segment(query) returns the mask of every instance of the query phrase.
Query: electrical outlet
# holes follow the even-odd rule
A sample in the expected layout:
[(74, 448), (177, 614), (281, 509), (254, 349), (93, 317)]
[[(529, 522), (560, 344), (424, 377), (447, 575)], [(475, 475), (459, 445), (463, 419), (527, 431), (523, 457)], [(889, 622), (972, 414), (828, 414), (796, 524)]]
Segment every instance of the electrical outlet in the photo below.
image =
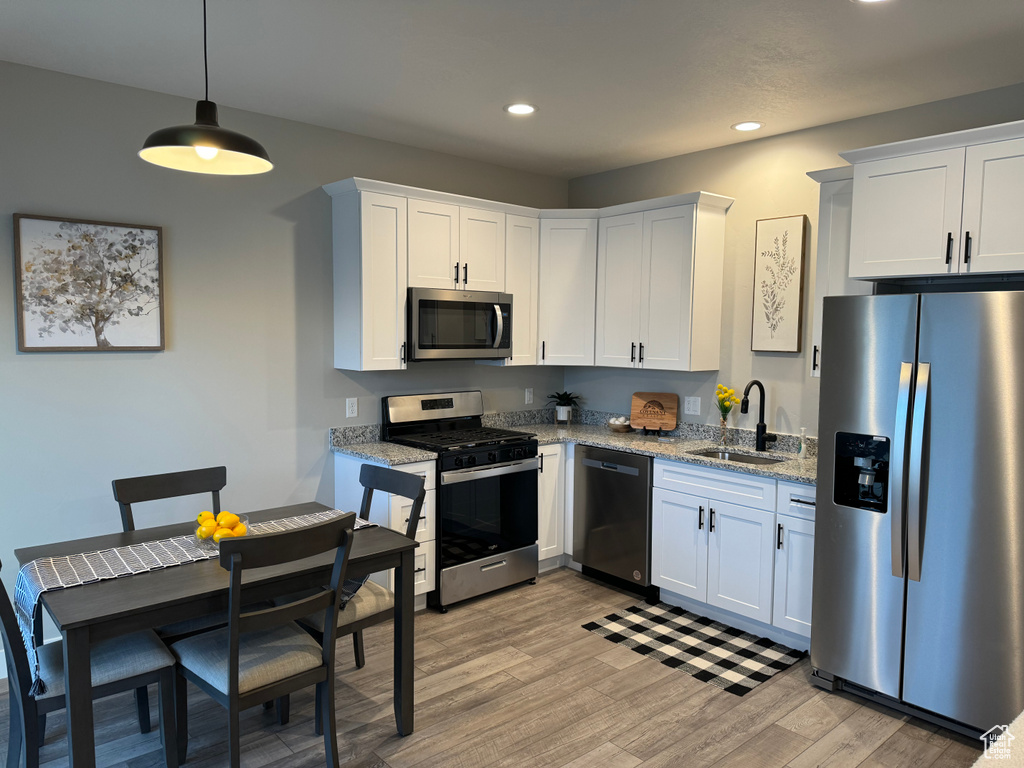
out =
[(533, 388), (525, 388), (525, 404), (529, 405), (533, 403)]
[(358, 414), (358, 398), (346, 398), (346, 418), (355, 418)]
[(684, 415), (700, 415), (700, 397), (684, 397)]

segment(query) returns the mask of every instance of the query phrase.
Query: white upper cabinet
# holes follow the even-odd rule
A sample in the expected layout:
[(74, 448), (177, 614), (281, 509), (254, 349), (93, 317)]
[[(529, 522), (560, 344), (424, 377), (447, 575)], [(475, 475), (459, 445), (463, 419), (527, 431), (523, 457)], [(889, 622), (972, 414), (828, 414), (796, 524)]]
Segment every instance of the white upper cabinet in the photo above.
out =
[(643, 265), (643, 212), (600, 218), (598, 233), (595, 366), (635, 367), (640, 339), (641, 311), (641, 289)]
[(1024, 207), (1024, 121), (840, 153), (855, 166), (849, 277), (871, 279), (947, 275), (986, 274), (1024, 271), (1024, 224), (1018, 212)]
[(459, 261), (462, 272), (462, 282), (459, 287), (465, 290), (502, 292), (506, 290), (506, 213), (460, 207)]
[(408, 230), (409, 238), (409, 284), (414, 287), (491, 291), (503, 291), (505, 287), (505, 213), (478, 209), (440, 202), (410, 198)]
[(903, 277), (957, 273), (960, 253), (960, 223), (962, 200), (964, 153), (963, 148), (874, 161), (855, 165), (850, 264), (850, 277)]
[(1023, 271), (1024, 267), (1024, 149), (1024, 138), (968, 147), (966, 153), (963, 205), (964, 257), (966, 268), (962, 270), (973, 274)]
[[(458, 287), (455, 278), (455, 265), (458, 260), (460, 213), (459, 206), (424, 200), (409, 199), (408, 211), (409, 261), (409, 285), (413, 287), (451, 289)], [(461, 281), (461, 272), (458, 276)]]
[(597, 218), (542, 218), (540, 224), (539, 339), (541, 350), (538, 365), (594, 365), (594, 336), (597, 242)]
[(506, 216), (505, 231), (506, 256), (505, 263), (505, 291), (513, 296), (512, 359), (505, 362), (509, 365), (536, 365), (538, 361), (538, 299), (539, 277), (539, 219), (510, 214)]
[(701, 193), (684, 197), (698, 202), (601, 217), (599, 236), (595, 365), (685, 371), (718, 369), (719, 359), (724, 248), (724, 215), (732, 199)]
[(811, 377), (820, 377), (823, 351), (821, 345), (822, 333), (823, 299), (827, 296), (871, 294), (872, 283), (849, 278), (850, 235), (853, 191), (853, 167), (846, 166), (808, 173), (810, 177), (820, 183), (817, 244), (812, 333), (812, 349), (809, 364)]
[(348, 191), (333, 196), (334, 329), (335, 367), (350, 370), (392, 370), (405, 368), (405, 305), (407, 281), (407, 198), (370, 192)]

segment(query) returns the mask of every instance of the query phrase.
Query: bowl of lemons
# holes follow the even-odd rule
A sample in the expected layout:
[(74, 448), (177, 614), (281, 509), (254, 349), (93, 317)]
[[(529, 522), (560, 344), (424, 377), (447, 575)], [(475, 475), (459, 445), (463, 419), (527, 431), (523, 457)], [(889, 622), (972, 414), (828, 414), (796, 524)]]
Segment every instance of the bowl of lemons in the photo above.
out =
[(211, 549), (216, 547), (225, 538), (246, 536), (248, 532), (248, 518), (227, 511), (223, 511), (216, 515), (209, 511), (202, 511), (197, 518), (198, 527), (195, 532), (196, 540), (201, 547)]

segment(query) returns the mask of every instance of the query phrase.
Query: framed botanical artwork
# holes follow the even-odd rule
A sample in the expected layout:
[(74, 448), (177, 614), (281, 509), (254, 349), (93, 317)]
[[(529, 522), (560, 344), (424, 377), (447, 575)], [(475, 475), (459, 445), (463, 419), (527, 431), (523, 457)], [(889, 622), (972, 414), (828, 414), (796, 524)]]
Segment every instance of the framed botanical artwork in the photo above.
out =
[(756, 221), (751, 349), (755, 351), (800, 352), (802, 330), (803, 268), (808, 218), (804, 215), (760, 220)]
[(19, 350), (24, 352), (73, 351), (164, 350), (162, 255), (162, 231), (159, 227), (15, 214), (14, 223)]

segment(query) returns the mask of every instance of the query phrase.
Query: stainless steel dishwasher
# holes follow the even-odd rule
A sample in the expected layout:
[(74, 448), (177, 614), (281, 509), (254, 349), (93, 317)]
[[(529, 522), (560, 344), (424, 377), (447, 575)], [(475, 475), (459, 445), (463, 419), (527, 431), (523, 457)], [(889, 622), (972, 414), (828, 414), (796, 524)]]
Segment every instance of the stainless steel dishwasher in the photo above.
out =
[(588, 569), (619, 578), (637, 587), (649, 587), (651, 583), (651, 458), (602, 448), (578, 445), (575, 450), (573, 529), (573, 559)]

